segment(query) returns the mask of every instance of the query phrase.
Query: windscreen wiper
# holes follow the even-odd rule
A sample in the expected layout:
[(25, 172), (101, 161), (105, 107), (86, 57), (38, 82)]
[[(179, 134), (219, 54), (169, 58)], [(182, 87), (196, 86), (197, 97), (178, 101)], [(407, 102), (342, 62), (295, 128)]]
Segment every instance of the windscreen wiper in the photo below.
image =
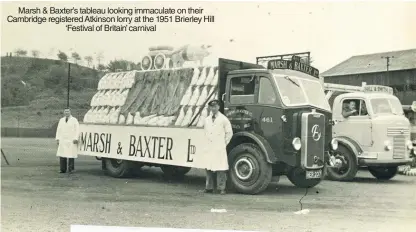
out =
[(287, 80), (288, 80), (297, 86), (299, 87), (301, 86), (288, 76), (283, 77)]

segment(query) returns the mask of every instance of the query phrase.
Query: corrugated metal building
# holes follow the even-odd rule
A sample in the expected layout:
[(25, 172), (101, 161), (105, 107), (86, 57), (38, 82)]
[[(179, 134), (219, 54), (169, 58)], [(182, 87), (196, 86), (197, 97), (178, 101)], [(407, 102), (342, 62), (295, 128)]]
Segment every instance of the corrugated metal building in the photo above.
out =
[[(325, 83), (330, 83), (352, 85), (361, 86), (362, 82), (365, 82), (370, 85), (383, 85), (392, 87), (396, 96), (400, 99), (403, 105), (408, 105), (412, 104), (412, 101), (416, 101), (416, 49), (412, 49), (408, 50), (396, 51), (382, 53), (354, 56), (328, 70), (321, 74), (324, 77)], [(388, 68), (390, 70), (387, 73), (387, 61), (385, 57), (391, 57)]]

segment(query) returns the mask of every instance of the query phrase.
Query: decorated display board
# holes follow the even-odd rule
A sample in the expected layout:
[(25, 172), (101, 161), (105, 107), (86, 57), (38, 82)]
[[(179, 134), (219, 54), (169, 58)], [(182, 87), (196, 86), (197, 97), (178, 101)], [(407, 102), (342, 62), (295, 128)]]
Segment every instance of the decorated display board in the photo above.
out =
[(193, 119), (192, 126), (203, 127), (205, 118), (208, 114), (206, 102), (215, 98), (218, 98), (217, 87), (218, 78), (217, 67), (205, 67), (167, 69), (143, 71), (134, 71), (115, 73), (109, 73), (102, 77), (98, 85), (98, 91), (91, 100), (91, 108), (86, 114), (84, 118), (84, 123), (114, 124), (127, 124), (157, 126), (174, 126), (187, 127)]
[(268, 61), (267, 64), (267, 69), (288, 69), (298, 71), (309, 75), (314, 77), (319, 78), (319, 70), (305, 63), (301, 62), (301, 58), (297, 56), (292, 56), (292, 60), (277, 59), (273, 59)]
[(375, 85), (366, 85), (364, 86), (363, 87), (363, 91), (369, 93), (384, 93), (393, 94), (393, 88), (387, 86)]

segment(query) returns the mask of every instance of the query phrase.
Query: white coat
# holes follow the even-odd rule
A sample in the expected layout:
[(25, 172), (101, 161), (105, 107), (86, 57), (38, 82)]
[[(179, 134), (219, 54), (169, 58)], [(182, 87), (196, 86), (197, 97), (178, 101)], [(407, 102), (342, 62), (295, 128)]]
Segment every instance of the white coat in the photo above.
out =
[(74, 140), (78, 140), (79, 136), (79, 125), (78, 120), (74, 117), (70, 116), (67, 123), (65, 117), (61, 118), (58, 125), (56, 133), (56, 140), (59, 140), (59, 144), (56, 156), (60, 157), (69, 158), (77, 158), (78, 156), (78, 145), (73, 143)]
[(222, 114), (223, 113), (218, 112), (214, 122), (213, 122), (211, 113), (207, 118), (206, 116), (204, 127), (205, 131), (208, 141), (207, 140), (206, 162), (207, 166), (206, 167), (207, 170), (216, 171), (224, 171), (229, 169), (228, 160), (226, 148), (232, 137), (233, 133), (231, 124), (227, 117)]

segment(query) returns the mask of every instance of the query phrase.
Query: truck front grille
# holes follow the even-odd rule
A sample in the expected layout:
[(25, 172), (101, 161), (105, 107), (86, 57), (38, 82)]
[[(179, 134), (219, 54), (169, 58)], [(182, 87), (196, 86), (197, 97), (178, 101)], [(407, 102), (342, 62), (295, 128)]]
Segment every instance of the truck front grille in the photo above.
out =
[(301, 149), (302, 158), (301, 162), (304, 168), (320, 168), (324, 165), (317, 161), (324, 160), (326, 124), (325, 115), (317, 113), (312, 113), (302, 113), (302, 134), (301, 138), (302, 142), (302, 151)]
[(396, 136), (394, 137), (393, 138), (393, 158), (396, 159), (400, 159), (405, 158), (406, 148), (406, 141), (404, 136)]
[(390, 127), (388, 128), (387, 129), (387, 135), (390, 136), (399, 136), (399, 135), (401, 136), (410, 134), (410, 132), (409, 128), (397, 127)]

